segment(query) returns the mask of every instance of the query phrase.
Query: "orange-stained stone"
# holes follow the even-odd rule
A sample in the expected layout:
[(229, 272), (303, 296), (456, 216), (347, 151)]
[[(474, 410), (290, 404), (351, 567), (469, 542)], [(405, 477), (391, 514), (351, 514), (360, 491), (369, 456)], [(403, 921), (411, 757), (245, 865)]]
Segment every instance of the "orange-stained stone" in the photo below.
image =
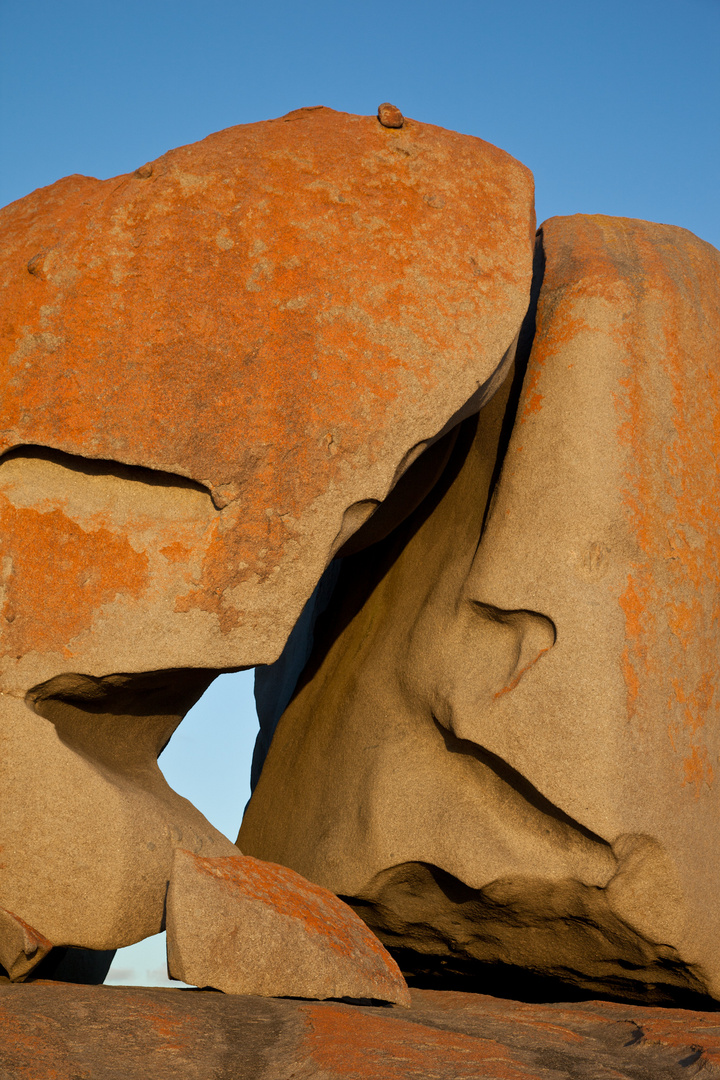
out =
[(72, 176), (0, 210), (0, 776), (1, 902), (58, 945), (101, 949), (119, 947), (161, 930), (173, 852), (179, 844), (211, 858), (238, 850), (164, 782), (156, 757), (214, 672), (275, 660), (330, 558), (376, 509), (416, 457), (456, 416), (493, 393), (510, 361), (528, 301), (534, 219), (530, 172), (505, 153), (477, 139), (405, 119), (401, 128), (320, 108), (299, 110), (277, 120), (229, 129), (107, 181)]
[(384, 542), (344, 561), (316, 634), (313, 652), (279, 721), (237, 840), (244, 852), (286, 864), (349, 900), (395, 953), (405, 973), (442, 979), (449, 968), (485, 977), (491, 964), (567, 980), (587, 990), (652, 1000), (705, 992), (720, 1001), (720, 846), (718, 842), (720, 742), (720, 252), (682, 229), (625, 219), (577, 216), (550, 220), (543, 228), (535, 339), (523, 350), (506, 416), (500, 392), (459, 435), (444, 477), (423, 505)]
[(178, 848), (170, 880), (167, 905), (168, 968), (171, 976), (201, 987), (209, 986), (230, 993), (321, 998), (367, 998), (410, 1005), (409, 991), (396, 964), (358, 916), (332, 893), (306, 880), (290, 869), (241, 855), (206, 858)]
[(319, 1008), (311, 1005), (302, 1007), (307, 1029), (302, 1049), (322, 1076), (338, 1080), (415, 1080), (425, 1080), (431, 1068), (437, 1078), (460, 1080), (537, 1080), (537, 1071), (524, 1064), (512, 1050), (492, 1040), (418, 1024), (408, 1024), (397, 1018), (386, 1018), (376, 1015), (368, 1016), (339, 1006)]
[[(181, 626), (196, 612), (197, 664), (235, 666), (274, 659), (340, 537), (345, 511), (356, 502), (382, 501), (414, 447), (430, 439), (491, 378), (518, 331), (527, 303), (533, 221), (531, 176), (516, 160), (486, 142), (408, 119), (402, 128), (385, 128), (377, 120), (318, 108), (298, 110), (276, 120), (230, 128), (109, 181), (71, 176), (0, 210), (0, 285), (3, 295), (0, 335), (0, 452), (29, 444), (181, 475), (207, 486), (217, 507), (217, 529), (197, 540), (192, 552), (199, 564), (184, 587), (173, 578), (166, 585)], [(87, 587), (88, 604), (102, 607), (111, 584)], [(108, 554), (122, 574), (136, 575), (135, 562)], [(184, 557), (171, 537), (164, 547), (170, 560)], [(180, 633), (166, 632), (170, 654)], [(34, 646), (48, 648), (45, 631)]]
[(3, 612), (7, 624), (3, 638), (7, 651), (19, 657), (32, 650), (42, 651), (49, 646), (62, 649), (83, 631), (91, 627), (98, 606), (123, 595), (133, 601), (140, 600), (146, 591), (148, 558), (145, 553), (135, 551), (126, 536), (114, 534), (102, 527), (87, 532), (57, 509), (42, 514), (33, 508), (18, 509), (0, 497), (0, 532), (4, 557), (11, 560), (11, 569), (5, 580), (5, 600)]
[(456, 720), (455, 732), (498, 754), (563, 811), (611, 844), (620, 865), (606, 892), (613, 909), (650, 940), (673, 946), (718, 998), (720, 994), (720, 927), (716, 898), (720, 880), (718, 821), (720, 590), (720, 252), (682, 228), (622, 218), (578, 215), (551, 219), (541, 227), (545, 265), (537, 312), (537, 329), (503, 471), (469, 583), (475, 598), (510, 609), (525, 607), (551, 618), (558, 632), (555, 645), (494, 710)]

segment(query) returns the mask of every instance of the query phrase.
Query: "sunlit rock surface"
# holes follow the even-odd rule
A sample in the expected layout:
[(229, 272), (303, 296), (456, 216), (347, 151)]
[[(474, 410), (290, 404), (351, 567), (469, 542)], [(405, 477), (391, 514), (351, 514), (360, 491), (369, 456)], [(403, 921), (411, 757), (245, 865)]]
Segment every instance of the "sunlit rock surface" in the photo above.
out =
[[(22, 199), (0, 212), (0, 455), (1, 614), (0, 619), (0, 845), (0, 905), (10, 913), (8, 955), (25, 970), (25, 939), (17, 939), (17, 919), (54, 946), (109, 950), (161, 931), (176, 849), (209, 859), (236, 857), (238, 849), (163, 781), (156, 756), (217, 671), (274, 661), (330, 559), (368, 519), (425, 446), (492, 395), (510, 362), (528, 300), (534, 221), (532, 179), (526, 168), (488, 143), (400, 117), (401, 127), (321, 108), (299, 110), (277, 120), (231, 128), (108, 181), (74, 175)], [(380, 536), (394, 526), (381, 513), (372, 526)]]
[(697, 992), (720, 997), (718, 797), (715, 777), (720, 749), (718, 686), (720, 374), (720, 255), (687, 231), (646, 222), (580, 216), (550, 220), (542, 229), (536, 263), (536, 304), (521, 339), (515, 380), (458, 430), (445, 472), (420, 507), (384, 542), (343, 560), (330, 602), (314, 626), (314, 649), (280, 721), (239, 836), (243, 851), (285, 863), (349, 899), (410, 973), (442, 979), (450, 974), (488, 978), (540, 974), (636, 1000), (680, 1001)]
[(364, 923), (332, 893), (301, 878), (290, 869), (240, 855), (210, 859), (177, 850), (167, 898), (167, 938), (169, 977), (200, 987), (210, 987), (227, 993), (312, 998), (364, 998), (410, 1006), (409, 991), (396, 965)]
[[(302, 109), (273, 121), (234, 127), (170, 152), (133, 173), (103, 181), (75, 175), (34, 193), (0, 211), (2, 314), (0, 453), (29, 445), (160, 473), (125, 476), (154, 484), (159, 504), (172, 487), (171, 508), (149, 513), (142, 493), (121, 522), (91, 498), (96, 527), (78, 536), (76, 516), (91, 505), (3, 506), (6, 529), (52, 549), (67, 535), (76, 558), (54, 566), (57, 585), (73, 590), (71, 612), (45, 599), (42, 636), (29, 610), (7, 631), (15, 656), (39, 652), (65, 661), (68, 648), (86, 673), (108, 673), (106, 651), (112, 648), (117, 670), (146, 670), (149, 650), (159, 666), (241, 666), (274, 660), (330, 557), (385, 496), (410, 461), (459, 411), (478, 406), (497, 384), (496, 373), (512, 346), (527, 307), (534, 223), (532, 176), (519, 162), (484, 141), (407, 119), (401, 128), (386, 128), (376, 119), (319, 109)], [(28, 607), (28, 583), (15, 573), (7, 583), (8, 603)], [(82, 470), (82, 462), (57, 459), (68, 468)]]
[(641, 1007), (601, 1001), (554, 1004), (530, 1004), (465, 993), (413, 990), (411, 1009), (330, 1002), (309, 1002), (142, 988), (79, 987), (38, 983), (0, 987), (0, 1069), (9, 1077), (91, 1077), (95, 1080), (177, 1080), (289, 1080), (429, 1080), (567, 1080), (683, 1080), (696, 1075), (712, 1080), (720, 1076), (720, 1025), (717, 1013)]

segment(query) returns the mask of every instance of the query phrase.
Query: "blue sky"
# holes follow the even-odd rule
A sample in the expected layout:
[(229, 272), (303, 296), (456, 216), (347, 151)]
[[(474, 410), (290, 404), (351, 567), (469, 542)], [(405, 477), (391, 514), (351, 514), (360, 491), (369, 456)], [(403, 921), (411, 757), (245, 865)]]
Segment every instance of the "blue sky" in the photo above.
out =
[[(373, 114), (381, 101), (391, 100), (408, 116), (485, 138), (522, 160), (536, 174), (538, 221), (553, 215), (586, 212), (637, 217), (683, 226), (720, 248), (720, 0), (605, 0), (593, 3), (571, 0), (481, 0), (329, 2), (186, 0), (63, 0), (0, 0), (0, 206), (72, 172), (107, 177), (131, 170), (166, 151), (230, 125), (273, 117), (303, 105), (322, 104), (355, 113)], [(222, 677), (186, 719), (161, 760), (169, 782), (234, 839), (248, 792), (249, 756), (255, 732), (250, 674)], [(162, 967), (161, 943), (153, 941), (119, 956), (115, 969), (129, 972), (124, 981), (163, 981), (152, 973)]]
[(409, 116), (487, 138), (522, 160), (536, 174), (539, 218), (578, 211), (626, 215), (679, 224), (720, 245), (720, 213), (717, 196), (720, 133), (720, 2), (716, 0), (561, 0), (488, 2), (484, 0), (396, 0), (352, 2), (266, 0), (265, 4), (224, 0), (125, 0), (121, 3), (93, 0), (0, 0), (0, 91), (2, 95), (0, 205), (73, 171), (107, 178), (223, 127), (278, 115), (302, 105), (323, 104), (351, 112), (372, 113), (380, 101), (392, 100)]

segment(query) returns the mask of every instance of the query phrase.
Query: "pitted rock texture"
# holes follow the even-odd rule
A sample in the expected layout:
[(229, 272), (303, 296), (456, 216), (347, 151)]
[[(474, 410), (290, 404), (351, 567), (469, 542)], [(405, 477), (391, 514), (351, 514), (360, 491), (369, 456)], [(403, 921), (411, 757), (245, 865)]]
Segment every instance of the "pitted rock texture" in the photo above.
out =
[(0, 830), (3, 845), (0, 888), (3, 905), (56, 946), (111, 950), (162, 930), (166, 893), (174, 851), (180, 842), (195, 851), (214, 856), (237, 854), (237, 848), (205, 819), (193, 805), (170, 788), (156, 763), (158, 754), (185, 713), (209, 684), (214, 673), (180, 671), (96, 678), (66, 674), (39, 686), (27, 702), (7, 694), (0, 697), (3, 746)]
[(720, 252), (683, 229), (627, 219), (580, 215), (549, 220), (542, 229), (545, 270), (537, 312), (537, 328), (516, 419), (488, 521), (468, 581), (469, 595), (504, 608), (528, 607), (553, 619), (557, 642), (511, 691), (488, 708), (478, 708), (470, 695), (456, 698), (450, 728), (458, 738), (484, 747), (524, 777), (557, 808), (611, 844), (617, 864), (605, 891), (612, 910), (647, 940), (672, 948), (716, 997), (720, 997), (720, 867), (718, 762), (720, 758), (720, 677), (716, 660), (720, 646), (720, 473)]
[(204, 858), (179, 849), (175, 856), (167, 902), (168, 969), (172, 977), (196, 986), (216, 988), (227, 993), (319, 998), (365, 998), (410, 1005), (409, 992), (398, 967), (356, 913), (328, 891), (306, 881), (291, 870), (244, 856)]
[(66, 533), (73, 557), (53, 563), (56, 590), (84, 588), (81, 607), (73, 621), (52, 592), (41, 631), (25, 613), (29, 585), (18, 571), (8, 575), (5, 606), (16, 613), (7, 656), (40, 652), (91, 674), (106, 674), (108, 659), (95, 639), (114, 640), (114, 671), (143, 670), (150, 650), (158, 667), (251, 665), (274, 660), (331, 555), (384, 498), (413, 456), (474, 396), (483, 400), (519, 329), (527, 305), (534, 221), (532, 180), (527, 168), (484, 141), (410, 120), (400, 129), (382, 127), (377, 118), (303, 108), (277, 120), (231, 128), (110, 181), (74, 175), (38, 191), (0, 211), (0, 286), (2, 293), (0, 452), (35, 445), (71, 455), (153, 470), (171, 484), (183, 477), (205, 488), (206, 505), (178, 507), (173, 530), (132, 506), (124, 523), (103, 507), (88, 529), (59, 496), (39, 505), (1, 504), (13, 536), (8, 555), (20, 561), (25, 548)]
[(0, 1079), (5, 1080), (76, 1080), (81, 1077), (96, 1080), (176, 1080), (287, 1080), (521, 1080), (670, 1080), (700, 1076), (707, 1080), (720, 1077), (720, 1023), (717, 1013), (636, 1007), (597, 1000), (567, 1004), (528, 1004), (465, 993), (412, 991), (412, 1009), (263, 998), (143, 988), (78, 987), (61, 984), (39, 983), (0, 987)]
[(546, 222), (538, 251), (536, 330), (529, 322), (520, 345), (516, 381), (461, 427), (445, 471), (425, 502), (386, 540), (343, 561), (331, 600), (316, 623), (314, 648), (276, 732), (238, 838), (244, 852), (286, 864), (350, 900), (391, 948), (401, 949), (407, 972), (435, 963), (460, 972), (495, 964), (559, 978), (587, 990), (670, 1001), (701, 992), (720, 999), (720, 851), (717, 832), (718, 674), (720, 392), (720, 254), (682, 229), (623, 219), (576, 216)]

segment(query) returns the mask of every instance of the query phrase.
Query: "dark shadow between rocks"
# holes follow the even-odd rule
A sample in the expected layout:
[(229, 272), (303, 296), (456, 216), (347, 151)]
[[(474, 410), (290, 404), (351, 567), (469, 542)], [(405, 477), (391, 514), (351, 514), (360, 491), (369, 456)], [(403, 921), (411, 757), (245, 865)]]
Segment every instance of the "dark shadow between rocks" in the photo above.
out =
[(591, 988), (583, 989), (557, 977), (548, 977), (508, 964), (469, 965), (464, 969), (459, 962), (450, 963), (442, 956), (427, 956), (425, 966), (418, 964), (416, 953), (389, 947), (389, 951), (396, 961), (411, 988), (464, 992), (529, 1003), (565, 1003), (597, 1000), (644, 1006), (657, 1006), (669, 1009), (685, 1009), (712, 1013), (720, 1011), (720, 1005), (705, 994), (660, 983), (642, 986), (630, 980), (617, 980), (617, 993)]
[[(701, 983), (670, 947), (649, 942), (613, 914), (602, 889), (571, 880), (511, 879), (495, 881), (482, 889), (473, 889), (445, 871), (425, 863), (406, 863), (378, 874), (359, 897), (343, 897), (377, 935), (398, 964), (410, 987), (439, 990), (458, 990), (530, 1002), (602, 999), (712, 1011), (720, 1009), (703, 991)], [(524, 967), (508, 961), (509, 956), (523, 957)]]
[(23, 444), (14, 447), (0, 457), (0, 464), (20, 458), (46, 461), (58, 465), (71, 472), (92, 477), (100, 477), (111, 476), (119, 479), (167, 489), (192, 490), (212, 498), (209, 488), (194, 480), (180, 475), (137, 465), (130, 465), (114, 460), (98, 459), (71, 454), (47, 446)]
[[(457, 478), (472, 446), (478, 423), (478, 413), (462, 421), (416, 458), (375, 512), (338, 551), (299, 618), (283, 655), (274, 665), (256, 667), (256, 696), (261, 727), (252, 767), (251, 789), (255, 788), (278, 721), (292, 699), (315, 677), (333, 643), (353, 620), (424, 522), (432, 515)], [(537, 304), (546, 264), (541, 231), (537, 232), (529, 306), (519, 334), (508, 401), (502, 423), (483, 524), (488, 515), (511, 436), (535, 332)], [(276, 689), (282, 680), (282, 691)]]

